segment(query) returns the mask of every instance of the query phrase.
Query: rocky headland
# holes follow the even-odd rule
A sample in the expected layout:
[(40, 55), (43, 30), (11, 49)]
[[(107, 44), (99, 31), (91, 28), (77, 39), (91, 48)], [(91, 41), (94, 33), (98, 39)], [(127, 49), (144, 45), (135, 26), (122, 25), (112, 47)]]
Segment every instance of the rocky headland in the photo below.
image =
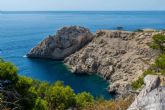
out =
[(69, 66), (69, 67), (74, 73), (79, 74), (85, 73), (92, 74), (97, 74), (99, 75), (110, 82), (110, 84), (109, 91), (115, 93), (119, 95), (126, 95), (131, 89), (131, 88), (130, 84), (143, 74), (143, 72), (149, 68), (150, 64), (152, 64), (157, 56), (158, 56), (160, 52), (158, 50), (154, 50), (150, 48), (149, 44), (152, 40), (152, 36), (159, 33), (163, 33), (161, 32), (150, 31), (138, 32), (116, 31), (104, 30), (99, 30), (101, 31), (97, 31), (95, 36), (93, 40), (87, 45), (79, 51), (73, 54), (66, 58), (65, 57), (64, 63)]
[(108, 91), (114, 93), (118, 94), (118, 96), (125, 96), (132, 93), (131, 83), (136, 80), (142, 75), (144, 71), (148, 69), (155, 60), (161, 51), (152, 49), (149, 46), (152, 40), (152, 36), (158, 34), (165, 34), (165, 31), (158, 31), (149, 29), (136, 32), (123, 31), (119, 30), (100, 30), (93, 34), (87, 29), (82, 27), (76, 26), (72, 26), (70, 27), (65, 27), (58, 31), (56, 35), (48, 37), (38, 45), (31, 50), (27, 55), (28, 57), (49, 58), (59, 60), (64, 60), (64, 62), (73, 73), (78, 74), (96, 74), (100, 76), (109, 81), (110, 85)]
[(89, 29), (83, 27), (77, 26), (73, 26), (69, 27), (65, 27), (57, 31), (56, 35), (49, 36), (40, 43), (30, 51), (27, 55), (27, 57), (36, 58), (46, 58), (58, 60), (62, 60), (68, 56), (79, 50), (83, 47), (93, 39), (93, 35), (89, 30)]

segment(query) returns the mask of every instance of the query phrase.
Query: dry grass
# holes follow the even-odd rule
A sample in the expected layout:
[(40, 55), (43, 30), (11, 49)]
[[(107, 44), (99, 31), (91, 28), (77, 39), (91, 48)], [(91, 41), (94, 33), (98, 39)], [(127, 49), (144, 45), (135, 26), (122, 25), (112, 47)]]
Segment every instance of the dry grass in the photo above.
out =
[(84, 109), (82, 110), (126, 110), (131, 104), (134, 100), (134, 97), (133, 96), (129, 96), (125, 99), (111, 100), (110, 101), (106, 100), (99, 100), (93, 105), (91, 105)]

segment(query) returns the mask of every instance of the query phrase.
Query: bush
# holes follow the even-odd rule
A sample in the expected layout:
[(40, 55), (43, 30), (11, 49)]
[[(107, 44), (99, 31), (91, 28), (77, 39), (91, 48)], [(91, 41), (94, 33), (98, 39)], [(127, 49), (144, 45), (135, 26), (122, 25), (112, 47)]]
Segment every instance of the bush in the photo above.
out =
[(158, 69), (162, 69), (163, 71), (165, 68), (165, 54), (163, 54), (155, 60), (155, 65)]
[(35, 86), (33, 84), (33, 79), (25, 77), (26, 76), (19, 76), (18, 80), (16, 84), (16, 88), (18, 92), (21, 96), (21, 101), (19, 103), (23, 108), (25, 110), (31, 110), (35, 107), (35, 103), (38, 96)]
[(33, 83), (33, 80), (30, 78), (28, 78), (24, 76), (19, 76), (17, 83), (16, 82), (16, 87), (19, 93), (24, 94), (26, 94), (29, 90)]
[[(143, 74), (143, 78), (144, 77), (148, 75), (157, 75), (157, 74), (154, 70), (150, 69), (146, 70)], [(155, 68), (154, 66), (153, 68)]]
[(47, 95), (46, 97), (49, 104), (49, 108), (52, 110), (57, 110), (55, 109), (60, 110), (68, 109), (70, 107), (74, 107), (75, 103), (75, 94), (72, 89), (68, 86), (65, 87), (60, 85), (61, 86), (57, 85), (53, 85), (47, 90), (49, 91), (45, 94)]
[(13, 82), (16, 82), (18, 79), (17, 71), (18, 71), (16, 67), (16, 65), (15, 67), (12, 63), (6, 62), (5, 62), (2, 60), (0, 60), (0, 79), (3, 80), (9, 80)]
[(36, 89), (38, 96), (44, 99), (45, 99), (46, 94), (48, 91), (49, 87), (49, 83), (47, 82), (41, 82), (38, 84), (36, 84)]
[(37, 98), (35, 104), (35, 106), (33, 110), (49, 110), (48, 107), (48, 102), (47, 101), (40, 98)]
[(152, 39), (153, 39), (153, 41), (150, 46), (151, 48), (160, 50), (162, 54), (163, 53), (165, 52), (165, 44), (164, 46), (165, 42), (165, 35), (157, 34), (158, 35), (154, 35)]
[(82, 108), (88, 105), (92, 105), (94, 102), (94, 98), (90, 93), (84, 92), (82, 93), (77, 94), (76, 99), (76, 104), (77, 108)]
[(136, 90), (140, 88), (144, 83), (144, 77), (142, 76), (138, 78), (139, 79), (133, 82), (132, 83), (131, 85), (134, 90)]

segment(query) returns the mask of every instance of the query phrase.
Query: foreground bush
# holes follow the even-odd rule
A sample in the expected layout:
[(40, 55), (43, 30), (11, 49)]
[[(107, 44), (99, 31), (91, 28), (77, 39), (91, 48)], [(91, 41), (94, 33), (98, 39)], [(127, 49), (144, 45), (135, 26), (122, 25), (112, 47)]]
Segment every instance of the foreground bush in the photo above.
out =
[(0, 60), (0, 79), (3, 80), (7, 79), (11, 81), (16, 82), (18, 79), (17, 71), (18, 71), (16, 67), (16, 65), (15, 67), (12, 63), (6, 62), (4, 62), (1, 58)]
[(93, 96), (92, 96), (88, 93), (86, 92), (81, 93), (77, 94), (76, 99), (76, 107), (78, 108), (82, 108), (88, 105), (88, 106), (93, 104), (94, 101)]
[(72, 90), (70, 86), (64, 86), (63, 82), (57, 81), (56, 83), (52, 84), (46, 83), (48, 82), (43, 82), (31, 79), (24, 76), (18, 76), (17, 72), (17, 68), (12, 64), (11, 63), (0, 60), (0, 81), (8, 80), (7, 81), (11, 83), (8, 83), (6, 86), (5, 84), (2, 90), (0, 87), (1, 92), (0, 93), (0, 109), (5, 110), (5, 109), (9, 109), (32, 110), (64, 110), (70, 108), (75, 108), (79, 109), (88, 105), (94, 103), (94, 99), (92, 95), (88, 93), (84, 92), (78, 94), (74, 93), (73, 88)]

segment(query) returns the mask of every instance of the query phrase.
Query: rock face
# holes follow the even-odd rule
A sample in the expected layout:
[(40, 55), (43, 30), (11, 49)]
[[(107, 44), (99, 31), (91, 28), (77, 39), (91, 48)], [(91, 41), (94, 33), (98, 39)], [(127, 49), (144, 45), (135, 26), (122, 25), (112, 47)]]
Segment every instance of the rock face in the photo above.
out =
[(72, 71), (77, 74), (86, 73), (96, 73), (103, 77), (104, 78), (110, 81), (110, 92), (114, 92), (118, 94), (127, 94), (130, 88), (130, 83), (135, 80), (140, 76), (141, 76), (144, 71), (149, 68), (149, 65), (154, 62), (155, 58), (159, 55), (159, 52), (150, 48), (148, 45), (151, 41), (154, 34), (157, 34), (161, 32), (136, 32), (118, 31), (114, 31), (102, 30), (97, 32), (94, 39), (86, 46), (79, 51), (66, 58), (64, 61), (66, 65), (71, 68)]
[(45, 58), (55, 59), (57, 60), (61, 60), (77, 51), (83, 47), (93, 39), (93, 36), (91, 32), (87, 29), (82, 27), (76, 26), (73, 26), (69, 27), (65, 27), (58, 31), (56, 35), (48, 37), (35, 47), (27, 54), (27, 57)]
[(146, 76), (144, 80), (145, 84), (145, 87), (144, 87), (136, 98), (135, 100), (128, 109), (129, 110), (165, 110), (165, 87), (160, 87), (161, 80), (160, 77), (152, 75), (147, 75), (149, 76)]

